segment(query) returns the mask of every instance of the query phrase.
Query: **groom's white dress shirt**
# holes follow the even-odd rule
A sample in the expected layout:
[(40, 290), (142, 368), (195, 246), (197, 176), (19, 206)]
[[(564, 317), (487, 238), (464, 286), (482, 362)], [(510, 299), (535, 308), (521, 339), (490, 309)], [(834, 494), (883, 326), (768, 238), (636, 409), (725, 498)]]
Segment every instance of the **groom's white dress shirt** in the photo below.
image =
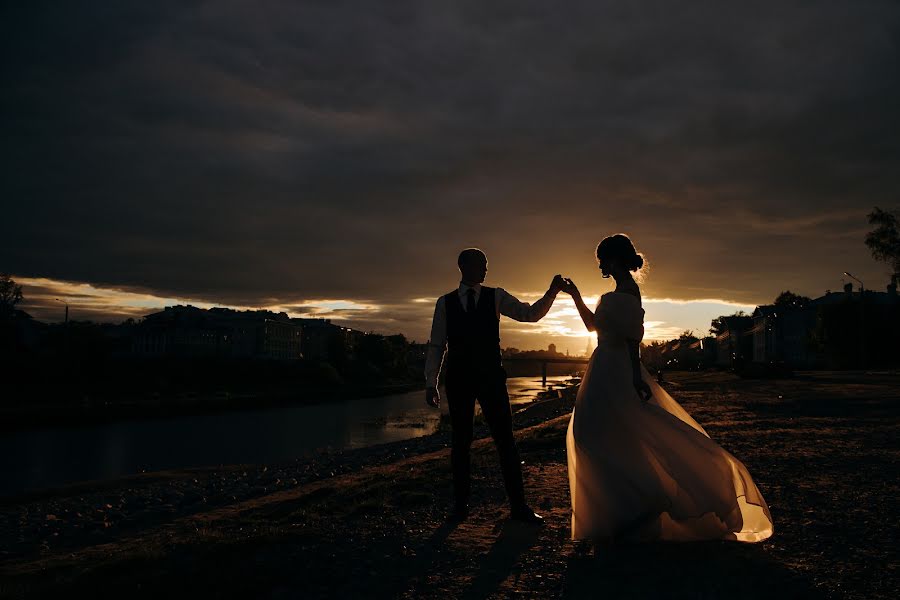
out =
[[(442, 294), (436, 302), (430, 339), (427, 350), (425, 370), (426, 387), (436, 387), (447, 345), (447, 323), (445, 298)], [(537, 322), (546, 315), (553, 303), (556, 294), (549, 291), (540, 299), (533, 304), (520, 301), (503, 289), (498, 287), (495, 292), (495, 309), (498, 319), (503, 315), (521, 322)], [(475, 292), (475, 303), (477, 307), (482, 287), (479, 283), (472, 287), (462, 283), (458, 287), (458, 294), (464, 311), (466, 311), (468, 290), (472, 288)]]

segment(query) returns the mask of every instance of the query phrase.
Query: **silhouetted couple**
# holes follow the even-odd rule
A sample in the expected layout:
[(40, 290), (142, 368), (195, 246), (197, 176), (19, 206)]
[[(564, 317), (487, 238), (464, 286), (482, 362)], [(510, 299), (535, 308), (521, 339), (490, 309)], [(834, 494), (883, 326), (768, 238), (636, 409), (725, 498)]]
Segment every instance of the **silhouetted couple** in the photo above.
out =
[(602, 295), (595, 311), (586, 306), (574, 281), (556, 274), (544, 296), (532, 305), (521, 302), (502, 289), (482, 286), (487, 272), (487, 258), (478, 248), (462, 250), (457, 261), (462, 276), (460, 286), (437, 300), (426, 364), (426, 402), (438, 408), (440, 404), (437, 382), (446, 350), (446, 391), (452, 430), (451, 458), (455, 501), (452, 517), (463, 520), (469, 513), (471, 449), (475, 400), (479, 403), (499, 453), (512, 519), (533, 523), (543, 521), (527, 505), (520, 461), (512, 431), (511, 413), (500, 349), (499, 324), (501, 314), (519, 321), (536, 322), (546, 315), (560, 290), (570, 295), (588, 331), (596, 332), (599, 341), (581, 381), (566, 437), (572, 518), (572, 538), (604, 542), (616, 540), (694, 540), (727, 539), (753, 542), (772, 536), (773, 526), (768, 507), (744, 465), (710, 439), (701, 426), (654, 380), (640, 363), (639, 345), (644, 333), (640, 289), (631, 273), (641, 270), (644, 261), (628, 237), (620, 233), (603, 239), (595, 251), (602, 277), (616, 280), (615, 290)]

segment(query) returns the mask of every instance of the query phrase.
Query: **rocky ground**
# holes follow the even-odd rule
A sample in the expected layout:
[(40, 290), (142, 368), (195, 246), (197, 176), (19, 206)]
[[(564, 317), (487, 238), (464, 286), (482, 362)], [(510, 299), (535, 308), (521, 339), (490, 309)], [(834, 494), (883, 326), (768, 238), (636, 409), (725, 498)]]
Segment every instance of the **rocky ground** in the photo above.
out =
[(415, 440), (344, 453), (325, 453), (289, 463), (148, 474), (3, 501), (0, 509), (0, 597), (58, 596), (82, 593), (113, 597), (199, 596), (204, 597), (614, 597), (810, 597), (897, 598), (898, 477), (900, 418), (900, 377), (896, 374), (810, 373), (783, 380), (743, 380), (723, 373), (671, 374), (667, 388), (714, 438), (746, 464), (769, 503), (776, 525), (775, 537), (761, 544), (716, 543), (632, 545), (597, 550), (569, 540), (569, 515), (564, 434), (573, 394), (531, 405), (514, 415), (530, 498), (547, 523), (537, 528), (507, 522), (502, 485), (492, 443), (486, 438), (474, 444), (474, 514), (460, 525), (444, 520), (450, 496), (446, 431)]

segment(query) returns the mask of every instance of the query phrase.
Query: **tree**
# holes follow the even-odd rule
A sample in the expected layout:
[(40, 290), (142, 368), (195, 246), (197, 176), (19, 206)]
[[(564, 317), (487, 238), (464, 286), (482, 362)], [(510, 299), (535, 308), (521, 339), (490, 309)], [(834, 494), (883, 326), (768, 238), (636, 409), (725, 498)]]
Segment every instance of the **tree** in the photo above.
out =
[(732, 315), (722, 316), (716, 318), (711, 321), (710, 334), (717, 336), (723, 333), (727, 330), (726, 319), (732, 317), (746, 316), (746, 313), (742, 309)]
[(9, 274), (0, 274), (0, 316), (7, 316), (12, 314), (17, 304), (23, 300), (22, 290), (21, 286), (14, 281)]
[(803, 308), (809, 305), (811, 298), (795, 294), (790, 291), (782, 291), (775, 300), (774, 304), (776, 307), (785, 309), (792, 308)]
[(868, 215), (869, 224), (877, 226), (866, 235), (865, 242), (875, 259), (889, 264), (892, 268), (894, 277), (900, 277), (900, 219), (897, 212), (885, 211), (875, 206), (873, 212)]

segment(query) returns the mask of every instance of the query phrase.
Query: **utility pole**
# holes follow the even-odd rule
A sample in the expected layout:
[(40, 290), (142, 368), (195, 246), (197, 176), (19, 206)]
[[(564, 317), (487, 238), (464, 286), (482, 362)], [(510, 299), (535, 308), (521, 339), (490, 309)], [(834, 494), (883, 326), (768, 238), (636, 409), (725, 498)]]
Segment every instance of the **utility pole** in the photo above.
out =
[(859, 283), (860, 296), (859, 301), (859, 346), (860, 368), (865, 370), (867, 361), (865, 328), (864, 305), (864, 285), (862, 281), (850, 273), (845, 271), (843, 274)]
[(68, 324), (69, 310), (69, 306), (67, 302), (64, 300), (57, 298), (54, 300), (64, 303), (65, 307), (64, 320), (64, 324), (67, 328)]
[(66, 356), (68, 355), (69, 339), (69, 329), (68, 325), (69, 315), (69, 307), (68, 303), (64, 300), (57, 298), (54, 300), (64, 303), (65, 307), (64, 320), (64, 352)]

